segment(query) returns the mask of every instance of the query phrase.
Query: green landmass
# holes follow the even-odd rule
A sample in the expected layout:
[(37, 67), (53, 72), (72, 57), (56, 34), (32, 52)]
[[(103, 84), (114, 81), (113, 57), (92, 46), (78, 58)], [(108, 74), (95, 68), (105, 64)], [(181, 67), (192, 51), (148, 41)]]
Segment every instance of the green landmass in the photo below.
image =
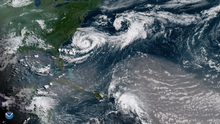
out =
[[(73, 89), (74, 89), (75, 92), (85, 92), (86, 90), (78, 86), (72, 82), (62, 79), (55, 79), (48, 82), (49, 85), (50, 83), (54, 82), (67, 85), (71, 87)], [(101, 92), (91, 92), (92, 94), (91, 98), (90, 96), (87, 96), (87, 98), (91, 99), (95, 99), (94, 98), (98, 100), (101, 98), (106, 98), (109, 96)], [(79, 98), (73, 97), (72, 98), (72, 99), (77, 100), (79, 100)]]
[(30, 98), (26, 96), (26, 97), (28, 101), (26, 102), (31, 102), (32, 99), (35, 95), (36, 91), (38, 88), (38, 86), (34, 85), (29, 85), (31, 86), (27, 86), (26, 88), (31, 89)]
[(63, 79), (56, 79), (51, 81), (48, 83), (54, 82), (54, 81), (58, 83), (67, 85), (71, 87), (73, 89), (75, 90), (73, 91), (79, 92), (83, 92), (86, 90), (78, 86), (72, 82), (67, 81)]
[(28, 113), (27, 115), (39, 121), (40, 119), (37, 115), (32, 113)]
[(107, 98), (109, 96), (101, 92), (91, 92), (93, 95), (93, 97), (88, 97), (86, 98), (94, 99), (94, 98), (98, 100), (101, 98)]
[(29, 85), (31, 86), (27, 86), (27, 88), (30, 88), (35, 90), (35, 92), (38, 88), (38, 86), (36, 85)]
[[(8, 32), (15, 27), (16, 31), (16, 35), (21, 34), (21, 30), (25, 27), (30, 31), (25, 34), (25, 36), (32, 34), (39, 36), (43, 40), (44, 40), (47, 45), (50, 45), (54, 48), (45, 50), (45, 49), (36, 47), (40, 44), (35, 44), (24, 46), (19, 48), (19, 52), (22, 53), (32, 50), (37, 50), (51, 53), (55, 58), (56, 56), (55, 63), (62, 71), (64, 67), (62, 59), (59, 59), (59, 54), (58, 49), (62, 43), (67, 42), (68, 38), (72, 37), (77, 28), (79, 28), (81, 23), (84, 21), (84, 17), (86, 17), (89, 11), (99, 7), (101, 0), (75, 0), (77, 1), (70, 0), (68, 4), (57, 8), (53, 7), (57, 4), (67, 2), (64, 0), (59, 0), (56, 2), (53, 0), (41, 0), (41, 4), (38, 8), (34, 6), (34, 2), (28, 6), (17, 8), (13, 8), (10, 6), (4, 8), (0, 8), (0, 18), (1, 24), (0, 29), (4, 29), (5, 32)], [(46, 25), (46, 29), (42, 29), (36, 21), (37, 20), (43, 20)], [(51, 29), (51, 31), (47, 30)]]
[(52, 116), (52, 110), (48, 110), (48, 122), (51, 122)]
[[(39, 123), (41, 119), (38, 117), (39, 116), (33, 113), (28, 113), (27, 115), (30, 117), (36, 119)], [(51, 119), (52, 115), (52, 110), (48, 110), (47, 113), (48, 111), (48, 123), (51, 122), (51, 121), (52, 117)]]
[(74, 97), (70, 97), (75, 100), (79, 100), (79, 98)]

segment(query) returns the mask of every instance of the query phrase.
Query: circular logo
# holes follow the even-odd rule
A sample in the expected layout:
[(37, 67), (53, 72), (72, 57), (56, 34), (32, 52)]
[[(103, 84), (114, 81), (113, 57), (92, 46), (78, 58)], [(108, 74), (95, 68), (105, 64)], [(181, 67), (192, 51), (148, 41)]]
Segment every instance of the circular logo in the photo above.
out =
[(12, 119), (13, 117), (13, 112), (9, 111), (5, 113), (5, 117), (8, 119)]

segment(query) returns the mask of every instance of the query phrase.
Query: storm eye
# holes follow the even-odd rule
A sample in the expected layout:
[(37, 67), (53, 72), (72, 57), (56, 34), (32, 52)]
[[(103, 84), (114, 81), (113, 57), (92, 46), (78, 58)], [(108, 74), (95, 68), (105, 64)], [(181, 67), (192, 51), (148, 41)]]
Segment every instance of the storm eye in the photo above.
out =
[(81, 49), (83, 49), (87, 48), (91, 46), (91, 41), (87, 39), (86, 39), (81, 42), (80, 43), (78, 47)]
[(126, 19), (122, 17), (118, 17), (120, 18), (116, 18), (116, 21), (115, 19), (113, 26), (114, 24), (115, 30), (120, 31), (124, 31), (128, 30), (128, 29), (130, 26), (131, 25), (129, 20)]
[(122, 30), (123, 31), (129, 30), (128, 29), (130, 26), (130, 22), (127, 20), (123, 20), (125, 21), (121, 22), (121, 29), (118, 31)]

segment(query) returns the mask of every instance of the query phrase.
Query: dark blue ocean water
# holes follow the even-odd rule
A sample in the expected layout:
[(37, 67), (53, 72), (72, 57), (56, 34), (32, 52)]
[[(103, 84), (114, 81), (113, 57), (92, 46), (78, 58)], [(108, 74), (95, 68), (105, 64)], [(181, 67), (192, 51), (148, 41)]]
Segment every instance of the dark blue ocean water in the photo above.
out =
[[(113, 54), (109, 54), (104, 58), (102, 59), (97, 55), (95, 60), (100, 60), (100, 63), (104, 59), (106, 63), (102, 65), (110, 65), (115, 62), (122, 60), (128, 56), (133, 54), (133, 55), (137, 52), (147, 53), (162, 56), (182, 66), (182, 61), (186, 60), (187, 61), (192, 62), (199, 56), (204, 56), (201, 49), (205, 48), (208, 60), (212, 60), (219, 63), (220, 61), (219, 57), (217, 56), (220, 52), (219, 47), (219, 42), (220, 36), (217, 29), (219, 28), (219, 12), (216, 17), (204, 22), (203, 24), (197, 24), (195, 23), (185, 26), (178, 24), (169, 24), (165, 25), (165, 34), (169, 34), (169, 37), (165, 37), (161, 36), (154, 39), (138, 40), (125, 47), (126, 48), (119, 52)], [(110, 10), (97, 9), (93, 11), (89, 12), (88, 16), (85, 19), (81, 26), (86, 27), (95, 26), (95, 28), (102, 32), (105, 32), (111, 35), (115, 35), (121, 30), (125, 30), (130, 26), (123, 22), (122, 25), (123, 28), (117, 31), (115, 29), (113, 25), (113, 21), (115, 20), (116, 14), (122, 13), (126, 11), (144, 12), (148, 12), (153, 11), (149, 8), (143, 7), (150, 4), (159, 6), (164, 4), (170, 0), (158, 0), (157, 2), (153, 1), (135, 2), (131, 5), (122, 8)], [(159, 9), (160, 11), (164, 11), (179, 15), (184, 14), (195, 15), (219, 5), (219, 1), (214, 0), (206, 3), (207, 4), (197, 6), (197, 3), (189, 4), (184, 5), (180, 7), (164, 8)], [(105, 26), (98, 26), (94, 25), (94, 22), (97, 21), (97, 18), (93, 18), (100, 15), (105, 15), (110, 19)], [(205, 72), (208, 70), (214, 72), (212, 73), (217, 73), (217, 71), (201, 63)], [(201, 35), (202, 38), (198, 39), (198, 36), (194, 37), (195, 34), (202, 30), (202, 28), (205, 28)], [(198, 72), (199, 68), (195, 69), (192, 63), (191, 63), (191, 67), (184, 69), (188, 69), (192, 71)], [(158, 32), (161, 22), (155, 22), (154, 27), (158, 27)], [(108, 51), (108, 48), (104, 46), (102, 51)], [(114, 2), (106, 5), (109, 6), (114, 5)], [(198, 28), (197, 32), (193, 31)], [(172, 30), (171, 34), (168, 30)], [(207, 23), (209, 25), (206, 27)]]

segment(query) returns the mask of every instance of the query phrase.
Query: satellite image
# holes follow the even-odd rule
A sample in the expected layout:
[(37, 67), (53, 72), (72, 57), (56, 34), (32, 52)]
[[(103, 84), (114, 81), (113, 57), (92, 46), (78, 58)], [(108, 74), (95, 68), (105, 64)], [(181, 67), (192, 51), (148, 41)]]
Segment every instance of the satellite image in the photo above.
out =
[(0, 124), (7, 124), (220, 124), (220, 0), (214, 0), (0, 0)]

